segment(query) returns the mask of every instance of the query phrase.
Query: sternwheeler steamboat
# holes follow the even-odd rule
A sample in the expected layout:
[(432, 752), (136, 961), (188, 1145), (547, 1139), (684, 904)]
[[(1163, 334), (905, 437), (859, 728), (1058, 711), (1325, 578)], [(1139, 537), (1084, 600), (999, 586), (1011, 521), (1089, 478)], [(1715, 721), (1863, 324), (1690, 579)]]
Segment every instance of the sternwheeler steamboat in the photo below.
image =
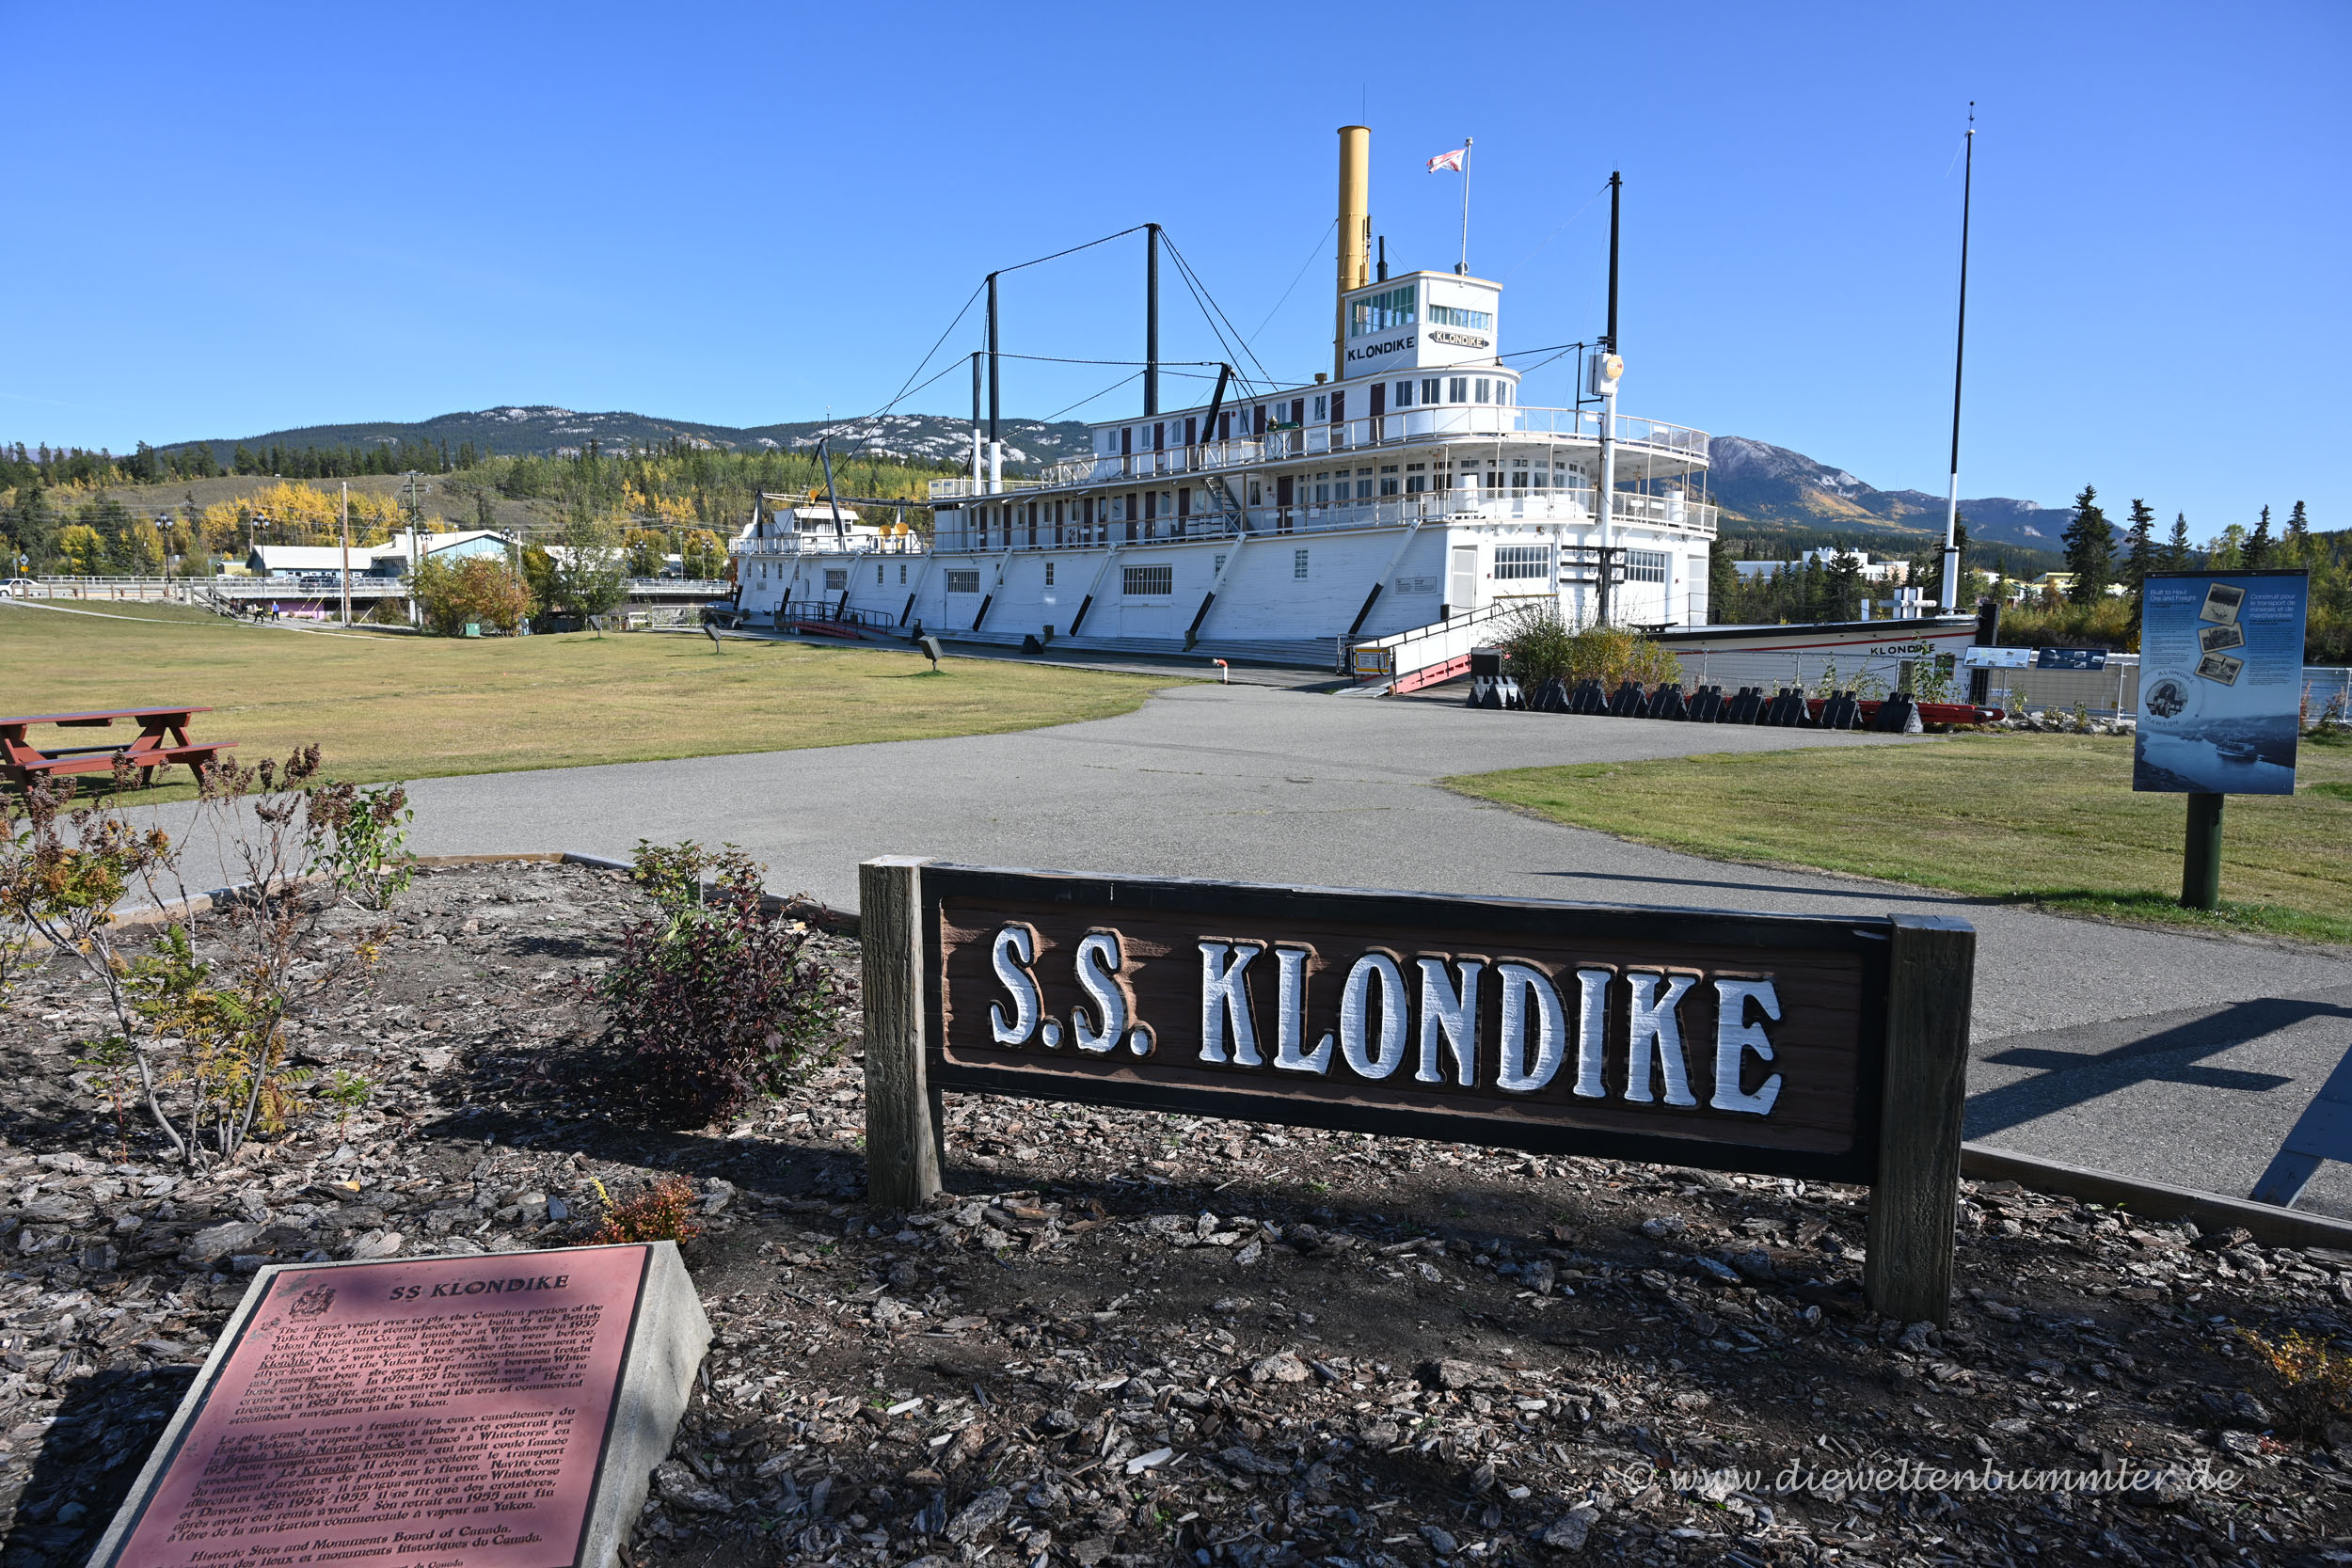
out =
[(932, 534), (866, 521), (850, 507), (768, 496), (734, 544), (739, 609), (756, 624), (898, 640), (928, 632), (945, 640), (1167, 657), (1229, 657), (1334, 670), (1401, 690), (1451, 677), (1516, 610), (1548, 601), (1568, 624), (1642, 627), (1735, 681), (1744, 656), (1770, 658), (1770, 678), (1786, 673), (1788, 648), (1810, 649), (1849, 668), (1958, 651), (1974, 632), (1965, 616), (1770, 628), (1708, 626), (1708, 565), (1718, 515), (1707, 498), (1708, 436), (1699, 430), (1619, 413), (1613, 253), (1610, 330), (1585, 358), (1584, 404), (1528, 406), (1500, 348), (1503, 285), (1456, 270), (1389, 274), (1372, 261), (1367, 128), (1351, 125), (1341, 135), (1333, 370), (1307, 385), (1247, 391), (1227, 369), (1206, 404), (1158, 409), (1156, 361), (1147, 369), (1142, 415), (1089, 424), (1089, 454), (1021, 479), (1004, 476), (992, 407), (984, 433), (976, 404), (971, 474), (931, 483)]

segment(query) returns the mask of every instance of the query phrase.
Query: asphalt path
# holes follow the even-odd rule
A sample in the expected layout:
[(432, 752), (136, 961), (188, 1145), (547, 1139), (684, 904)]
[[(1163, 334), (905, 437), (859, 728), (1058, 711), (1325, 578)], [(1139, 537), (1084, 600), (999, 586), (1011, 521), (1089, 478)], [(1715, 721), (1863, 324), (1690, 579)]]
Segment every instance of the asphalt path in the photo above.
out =
[[(1935, 741), (1486, 711), (1245, 686), (1189, 685), (1163, 691), (1132, 715), (1012, 734), (420, 781), (414, 848), (434, 855), (560, 848), (625, 858), (638, 840), (734, 842), (769, 864), (771, 886), (853, 909), (858, 862), (881, 854), (917, 854), (973, 863), (1811, 914), (1957, 913), (1979, 931), (1968, 1135), (2022, 1151), (2244, 1196), (2352, 1040), (2352, 959), (2286, 947), (2061, 918), (1979, 900), (1823, 874), (1723, 863), (1550, 823), (1445, 791), (1437, 779), (1502, 768), (1825, 746), (1931, 744)], [(2352, 1166), (2328, 1164), (2306, 1190), (2304, 1207), (2352, 1216)], [(1837, 832), (1836, 800), (1822, 800), (1820, 831)]]

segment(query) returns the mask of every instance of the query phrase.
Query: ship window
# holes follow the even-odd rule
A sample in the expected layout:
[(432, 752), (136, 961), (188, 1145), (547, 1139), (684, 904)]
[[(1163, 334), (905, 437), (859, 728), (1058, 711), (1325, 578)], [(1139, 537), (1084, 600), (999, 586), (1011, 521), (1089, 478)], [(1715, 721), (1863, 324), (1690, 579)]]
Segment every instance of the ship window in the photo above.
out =
[(1484, 404), (1489, 401), (1490, 389), (1490, 381), (1486, 378), (1478, 378), (1476, 382), (1474, 402)]
[(1433, 404), (1440, 402), (1441, 382), (1436, 378), (1424, 378), (1421, 383), (1421, 402), (1425, 404)]
[(1050, 561), (1044, 563), (1044, 586), (1049, 588), (1055, 586), (1056, 577), (1056, 563)]
[(1294, 578), (1305, 580), (1309, 576), (1310, 550), (1301, 547), (1294, 552)]
[(1494, 316), (1489, 312), (1433, 304), (1429, 309), (1429, 322), (1434, 325), (1472, 328), (1481, 330), (1491, 329)]
[(825, 572), (825, 587), (828, 592), (845, 591), (849, 586), (849, 573), (847, 568), (828, 568)]
[(1318, 474), (1316, 478), (1318, 482), (1314, 486), (1314, 500), (1316, 504), (1328, 504), (1330, 497), (1330, 486), (1326, 481), (1327, 476)]
[(1663, 583), (1667, 581), (1670, 558), (1666, 552), (1629, 549), (1626, 553), (1625, 578), (1629, 581)]
[(1519, 579), (1541, 578), (1547, 575), (1549, 550), (1546, 546), (1500, 546), (1495, 548), (1493, 576), (1498, 579)]
[(1359, 478), (1356, 483), (1356, 499), (1371, 499), (1374, 493), (1374, 483), (1370, 476), (1374, 470), (1366, 467), (1358, 470)]
[(1416, 319), (1414, 287), (1410, 284), (1350, 302), (1350, 336), (1359, 336), (1413, 323)]
[(1498, 380), (1496, 386), (1496, 402), (1502, 406), (1511, 406), (1515, 401), (1515, 384), (1505, 380)]
[(878, 562), (876, 570), (877, 575), (876, 578), (878, 587), (885, 581), (885, 567)]
[(1448, 383), (1448, 403), (1461, 404), (1468, 402), (1469, 381), (1467, 377), (1451, 377)]
[(979, 570), (975, 569), (950, 569), (946, 574), (946, 592), (950, 594), (969, 594), (979, 593)]
[(1410, 407), (1413, 403), (1414, 383), (1409, 380), (1396, 382), (1393, 388), (1393, 405), (1398, 408)]
[(1253, 507), (1263, 504), (1261, 482), (1253, 479), (1248, 484), (1248, 504)]
[(1383, 497), (1398, 495), (1400, 488), (1398, 479), (1383, 477), (1379, 482), (1379, 492)]
[(1313, 400), (1313, 418), (1316, 422), (1325, 422), (1328, 420), (1329, 401), (1327, 395), (1318, 395)]
[(898, 567), (898, 585), (904, 586), (907, 580), (907, 567), (905, 563), (901, 562)]
[(1123, 593), (1130, 596), (1157, 596), (1173, 594), (1172, 565), (1131, 566), (1123, 567)]
[(1228, 557), (1225, 553), (1217, 553), (1214, 559), (1213, 576), (1222, 576)]
[(1425, 493), (1427, 486), (1427, 475), (1421, 473), (1407, 474), (1406, 482), (1406, 492), (1410, 494)]

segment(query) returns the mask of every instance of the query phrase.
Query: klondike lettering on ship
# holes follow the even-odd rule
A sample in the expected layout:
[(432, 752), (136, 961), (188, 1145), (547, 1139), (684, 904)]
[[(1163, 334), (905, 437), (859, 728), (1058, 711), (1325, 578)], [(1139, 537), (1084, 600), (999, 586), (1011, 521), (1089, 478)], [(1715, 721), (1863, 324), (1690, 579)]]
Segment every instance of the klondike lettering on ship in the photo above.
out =
[(1834, 919), (1029, 872), (886, 860), (864, 867), (868, 1017), (869, 1150), (878, 1201), (917, 1201), (939, 1190), (935, 1091), (960, 1089), (1873, 1185), (1872, 1246), (1904, 1252), (1873, 1293), (1916, 1317), (1940, 1315), (1947, 1293), (1974, 933), (1961, 921), (1912, 916)]

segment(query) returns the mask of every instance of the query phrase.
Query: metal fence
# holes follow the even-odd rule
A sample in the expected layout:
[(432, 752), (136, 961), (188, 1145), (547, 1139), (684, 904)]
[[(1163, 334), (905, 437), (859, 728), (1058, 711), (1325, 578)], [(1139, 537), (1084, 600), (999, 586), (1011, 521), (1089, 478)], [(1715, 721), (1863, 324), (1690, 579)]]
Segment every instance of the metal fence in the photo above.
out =
[[(1922, 661), (1887, 657), (1843, 661), (1817, 653), (1719, 653), (1682, 655), (1685, 678), (1692, 683), (1774, 689), (1794, 685), (1816, 696), (1833, 689), (1859, 689), (1866, 698), (1904, 687), (1917, 692), (1933, 688), (1937, 676), (1917, 667)], [(2137, 712), (2140, 656), (2110, 653), (2099, 670), (1993, 669), (1987, 704), (2012, 712), (2075, 711), (2106, 719)], [(2352, 713), (2352, 667), (2307, 666), (2303, 672), (2307, 717), (2312, 722), (2331, 712), (2341, 719)], [(1949, 670), (1944, 697), (1967, 701), (1970, 672), (1963, 666)]]

